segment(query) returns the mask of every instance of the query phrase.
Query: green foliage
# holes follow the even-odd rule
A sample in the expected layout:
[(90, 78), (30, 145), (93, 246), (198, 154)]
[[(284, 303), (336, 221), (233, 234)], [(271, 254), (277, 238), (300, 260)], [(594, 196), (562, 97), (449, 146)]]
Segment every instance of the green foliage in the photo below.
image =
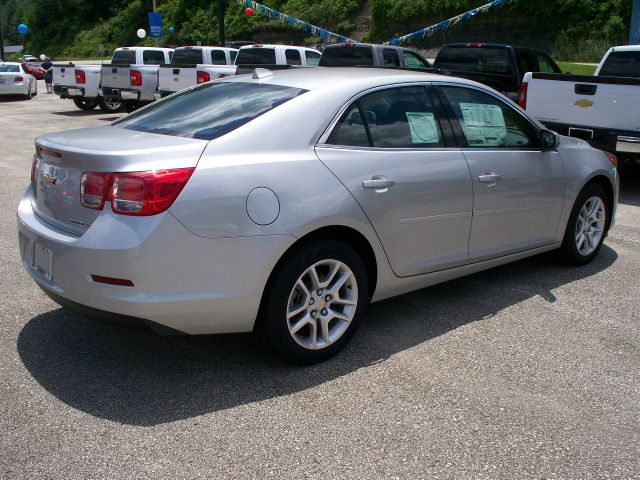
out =
[[(147, 13), (151, 8), (151, 0), (0, 0), (0, 15), (4, 28), (5, 43), (24, 43), (29, 53), (45, 52), (49, 55), (70, 57), (97, 56), (100, 42), (109, 51), (118, 46), (150, 43), (149, 39), (139, 40), (136, 35), (137, 28), (148, 29)], [(295, 17), (347, 36), (358, 34), (360, 39), (370, 41), (385, 41), (397, 35), (404, 34), (479, 6), (489, 0), (264, 0), (265, 5)], [(556, 45), (556, 56), (566, 60), (596, 60), (610, 45), (624, 43), (628, 31), (631, 8), (630, 0), (510, 0), (503, 9), (490, 15), (498, 15), (502, 18), (528, 18), (535, 33)], [(162, 14), (165, 31), (163, 43), (176, 45), (201, 43), (214, 44), (218, 43), (217, 6), (216, 0), (158, 0), (159, 9)], [(293, 28), (256, 14), (251, 17), (245, 16), (243, 4), (229, 1), (226, 9), (225, 26), (227, 39), (259, 39), (263, 33), (294, 32)], [(19, 37), (16, 27), (22, 20), (29, 25), (29, 34)], [(168, 35), (167, 29), (171, 24), (177, 31)], [(481, 14), (473, 22), (483, 22)]]
[(562, 62), (557, 62), (563, 73), (570, 73), (576, 75), (593, 75), (597, 67), (594, 65), (588, 65), (576, 63)]

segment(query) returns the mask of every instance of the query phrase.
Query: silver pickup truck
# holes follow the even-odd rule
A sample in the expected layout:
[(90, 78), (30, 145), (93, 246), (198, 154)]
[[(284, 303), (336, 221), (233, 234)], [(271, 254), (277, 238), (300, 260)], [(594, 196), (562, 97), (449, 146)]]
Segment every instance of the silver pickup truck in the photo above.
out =
[(126, 47), (117, 49), (114, 53), (111, 64), (104, 64), (101, 69), (101, 84), (100, 95), (104, 97), (122, 101), (127, 111), (131, 111), (140, 106), (154, 101), (158, 83), (158, 75), (159, 65), (171, 62), (172, 55), (174, 50), (166, 48), (140, 47)]
[(66, 64), (56, 64), (53, 68), (53, 91), (62, 99), (71, 99), (78, 108), (82, 110), (92, 110), (99, 106), (101, 110), (110, 113), (114, 113), (120, 111), (122, 107), (121, 101), (114, 99), (106, 99), (98, 94), (100, 83), (100, 76), (101, 65), (78, 65), (71, 63)]

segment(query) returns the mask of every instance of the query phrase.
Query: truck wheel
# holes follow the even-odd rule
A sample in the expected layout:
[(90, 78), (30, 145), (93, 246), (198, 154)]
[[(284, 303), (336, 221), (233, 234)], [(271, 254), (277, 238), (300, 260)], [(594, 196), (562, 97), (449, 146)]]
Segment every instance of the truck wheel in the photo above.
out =
[(82, 98), (74, 98), (73, 100), (75, 105), (80, 109), (83, 110), (87, 111), (95, 109), (98, 104), (96, 100), (89, 100)]
[(123, 103), (115, 99), (111, 98), (99, 97), (98, 100), (98, 105), (101, 110), (107, 113), (115, 113), (119, 112), (123, 110)]

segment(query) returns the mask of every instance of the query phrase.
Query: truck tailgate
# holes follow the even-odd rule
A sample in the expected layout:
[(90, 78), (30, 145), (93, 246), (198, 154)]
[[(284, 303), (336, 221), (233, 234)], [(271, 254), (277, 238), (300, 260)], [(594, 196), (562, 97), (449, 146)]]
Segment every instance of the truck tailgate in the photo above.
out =
[(103, 65), (101, 69), (101, 84), (103, 87), (120, 88), (126, 88), (130, 87), (130, 65), (111, 65)]
[(173, 66), (167, 65), (169, 66), (161, 66), (159, 70), (159, 82), (158, 91), (175, 92), (197, 84), (196, 71), (196, 66), (194, 65), (184, 66), (186, 65)]
[(640, 79), (613, 77), (601, 77), (535, 73), (531, 75), (527, 89), (527, 112), (543, 123), (553, 123), (631, 131), (640, 131)]
[(75, 65), (70, 64), (62, 66), (54, 65), (53, 68), (53, 81), (55, 85), (71, 86), (75, 86)]

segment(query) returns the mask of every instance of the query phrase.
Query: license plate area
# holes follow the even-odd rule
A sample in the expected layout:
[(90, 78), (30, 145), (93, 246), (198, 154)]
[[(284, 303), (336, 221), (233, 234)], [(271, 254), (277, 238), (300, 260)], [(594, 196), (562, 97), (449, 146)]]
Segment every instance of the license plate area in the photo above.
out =
[(52, 277), (53, 257), (51, 249), (48, 248), (36, 242), (33, 243), (32, 267), (47, 280), (51, 281)]

